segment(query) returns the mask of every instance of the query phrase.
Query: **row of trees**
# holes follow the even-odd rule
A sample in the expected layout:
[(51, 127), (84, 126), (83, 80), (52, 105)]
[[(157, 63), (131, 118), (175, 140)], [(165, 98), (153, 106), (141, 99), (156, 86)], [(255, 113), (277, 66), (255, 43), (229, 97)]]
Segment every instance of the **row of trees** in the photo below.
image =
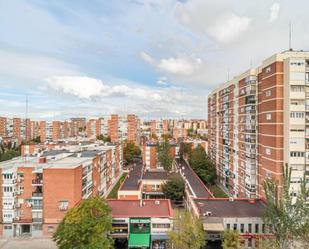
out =
[(127, 142), (124, 147), (124, 161), (128, 164), (133, 162), (134, 158), (142, 156), (141, 155), (141, 149), (135, 143), (131, 142)]
[(191, 144), (187, 143), (183, 143), (180, 147), (180, 156), (183, 158), (188, 158), (189, 163), (192, 168), (204, 183), (209, 186), (215, 184), (216, 176), (216, 169), (214, 164), (211, 159), (210, 159), (206, 153), (204, 148), (200, 145), (193, 149), (192, 148)]

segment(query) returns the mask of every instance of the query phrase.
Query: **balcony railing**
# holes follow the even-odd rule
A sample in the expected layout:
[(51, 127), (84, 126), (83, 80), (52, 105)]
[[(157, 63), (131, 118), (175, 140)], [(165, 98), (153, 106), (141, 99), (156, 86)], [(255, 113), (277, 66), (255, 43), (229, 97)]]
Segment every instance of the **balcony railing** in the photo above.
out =
[(32, 205), (32, 210), (42, 210), (43, 209), (43, 205), (34, 205), (33, 207)]
[(32, 197), (43, 197), (43, 193), (39, 192), (32, 192)]
[(32, 218), (33, 223), (34, 222), (38, 222), (39, 223), (43, 222), (43, 218)]
[(42, 185), (43, 183), (43, 179), (33, 179), (32, 182), (32, 184), (38, 185)]

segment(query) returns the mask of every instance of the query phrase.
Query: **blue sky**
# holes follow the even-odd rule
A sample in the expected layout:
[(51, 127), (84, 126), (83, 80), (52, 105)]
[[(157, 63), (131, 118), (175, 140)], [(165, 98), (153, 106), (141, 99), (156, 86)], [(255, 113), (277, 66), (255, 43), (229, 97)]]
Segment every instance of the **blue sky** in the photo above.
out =
[(304, 0), (292, 1), (284, 0), (280, 1), (262, 0), (257, 1), (239, 0), (189, 0), (185, 1), (167, 0), (122, 0), (117, 1), (93, 0), (89, 1), (77, 0), (73, 1), (29, 0), (1, 0), (0, 8), (0, 116), (25, 116), (25, 95), (29, 97), (29, 116), (34, 119), (63, 119), (75, 116), (97, 117), (113, 113), (135, 113), (144, 118), (177, 117), (206, 118), (206, 95), (220, 83), (225, 82), (228, 76), (241, 73), (249, 67), (251, 63), (255, 66), (262, 60), (274, 53), (287, 49), (288, 43), (288, 22), (293, 21), (293, 48), (308, 50), (309, 42), (309, 18), (306, 12), (309, 8), (309, 2)]

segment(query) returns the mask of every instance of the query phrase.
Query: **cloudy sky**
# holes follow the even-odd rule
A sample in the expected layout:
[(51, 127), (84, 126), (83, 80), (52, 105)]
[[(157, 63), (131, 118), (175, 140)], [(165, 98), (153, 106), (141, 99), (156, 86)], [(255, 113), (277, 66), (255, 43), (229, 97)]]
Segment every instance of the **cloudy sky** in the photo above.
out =
[(217, 85), (227, 80), (228, 75), (232, 76), (240, 73), (274, 53), (288, 49), (288, 25), (292, 21), (293, 39), (293, 49), (309, 50), (309, 1), (305, 0), (186, 0), (88, 0), (63, 0), (59, 1), (45, 0), (0, 0), (0, 115), (25, 117), (25, 100), (27, 94), (29, 101), (29, 116), (34, 119), (63, 119), (76, 116), (96, 117), (113, 113), (135, 113), (144, 118), (177, 117), (206, 118), (206, 95)]

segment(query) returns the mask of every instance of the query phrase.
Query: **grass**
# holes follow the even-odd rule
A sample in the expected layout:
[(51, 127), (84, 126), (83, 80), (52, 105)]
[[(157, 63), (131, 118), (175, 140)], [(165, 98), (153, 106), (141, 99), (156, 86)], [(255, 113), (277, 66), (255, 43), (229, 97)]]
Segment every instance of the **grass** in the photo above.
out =
[(220, 187), (216, 185), (211, 185), (213, 186), (209, 186), (210, 191), (212, 192), (215, 198), (227, 198), (229, 197)]
[(112, 190), (109, 194), (107, 198), (110, 199), (116, 199), (118, 196), (118, 190), (125, 179), (127, 175), (127, 173), (123, 173), (119, 180), (118, 181), (115, 185)]

